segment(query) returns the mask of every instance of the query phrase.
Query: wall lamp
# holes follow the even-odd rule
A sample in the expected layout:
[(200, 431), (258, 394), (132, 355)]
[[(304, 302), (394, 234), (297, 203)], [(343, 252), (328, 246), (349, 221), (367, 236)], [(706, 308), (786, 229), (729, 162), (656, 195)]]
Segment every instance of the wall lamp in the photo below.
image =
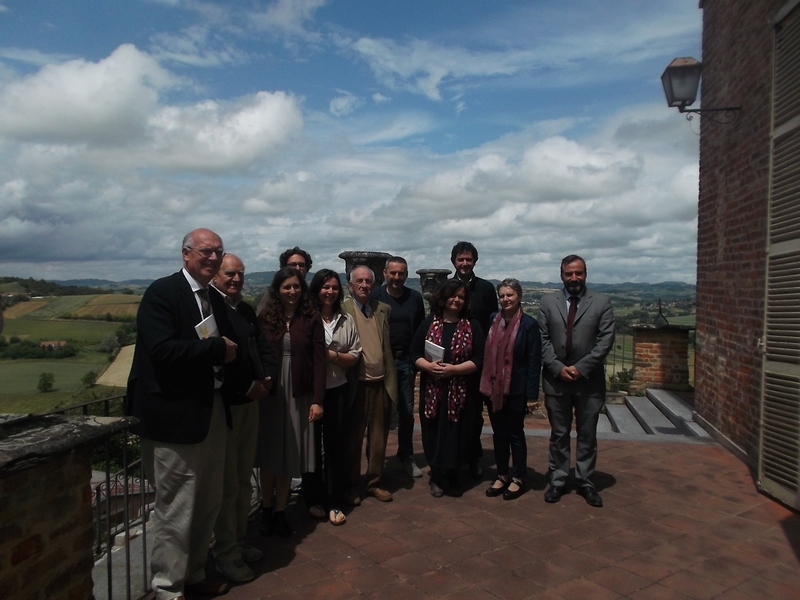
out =
[[(669, 107), (677, 107), (681, 113), (696, 113), (700, 114), (707, 113), (712, 120), (721, 123), (730, 123), (736, 118), (736, 111), (741, 111), (741, 106), (731, 107), (693, 109), (686, 108), (695, 102), (702, 72), (702, 63), (691, 57), (681, 57), (673, 60), (666, 68), (661, 78), (667, 102)], [(686, 114), (687, 120), (692, 120), (692, 114)]]

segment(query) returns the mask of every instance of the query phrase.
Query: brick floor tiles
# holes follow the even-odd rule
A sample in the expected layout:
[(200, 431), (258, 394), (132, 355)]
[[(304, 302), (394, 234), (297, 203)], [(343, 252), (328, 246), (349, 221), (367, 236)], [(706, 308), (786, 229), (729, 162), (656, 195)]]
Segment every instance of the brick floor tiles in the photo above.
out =
[[(574, 490), (555, 504), (544, 503), (547, 438), (529, 437), (529, 491), (513, 502), (484, 496), (495, 472), (490, 436), (484, 436), (483, 481), (468, 481), (464, 472), (464, 496), (435, 499), (429, 495), (426, 466), (416, 433), (417, 461), (427, 476), (413, 481), (400, 472), (396, 458), (387, 459), (386, 487), (394, 493), (394, 501), (386, 504), (367, 497), (361, 506), (348, 510), (347, 523), (340, 527), (308, 518), (302, 500), (293, 498), (287, 516), (297, 531), (289, 540), (260, 537), (254, 519), (247, 539), (266, 553), (266, 559), (253, 565), (258, 578), (250, 583), (233, 586), (228, 597), (242, 600), (264, 598), (370, 598), (410, 600), (432, 598), (470, 599), (661, 598), (797, 598), (800, 579), (800, 515), (758, 493), (748, 468), (719, 446), (600, 440), (598, 484), (606, 506), (592, 509)], [(392, 432), (387, 456), (393, 456), (396, 445)]]

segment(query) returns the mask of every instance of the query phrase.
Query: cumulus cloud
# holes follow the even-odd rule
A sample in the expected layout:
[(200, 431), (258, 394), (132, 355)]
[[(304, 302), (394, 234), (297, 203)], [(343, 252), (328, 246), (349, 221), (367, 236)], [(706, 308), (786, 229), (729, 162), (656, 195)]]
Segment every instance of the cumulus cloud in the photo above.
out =
[(282, 92), (259, 92), (252, 96), (225, 103), (209, 100), (188, 107), (172, 106), (164, 107), (152, 115), (148, 121), (148, 132), (153, 142), (146, 151), (154, 153), (153, 165), (169, 169), (211, 171), (241, 168), (271, 152), (286, 142), (289, 137), (298, 133), (302, 126), (302, 117), (296, 99)]
[(90, 143), (119, 144), (141, 135), (149, 112), (157, 105), (160, 92), (176, 84), (178, 80), (164, 69), (151, 57), (128, 43), (116, 49), (109, 57), (94, 63), (79, 59), (55, 65), (47, 64), (34, 74), (8, 84), (0, 93), (0, 135), (26, 140), (43, 140), (68, 143), (86, 142)]

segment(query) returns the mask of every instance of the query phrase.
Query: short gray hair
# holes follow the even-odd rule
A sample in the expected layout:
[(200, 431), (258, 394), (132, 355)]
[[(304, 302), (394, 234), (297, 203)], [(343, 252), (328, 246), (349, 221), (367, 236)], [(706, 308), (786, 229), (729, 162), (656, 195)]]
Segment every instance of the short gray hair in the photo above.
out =
[(184, 236), (181, 248), (185, 248), (190, 249), (194, 247), (194, 241), (193, 237), (194, 229)]
[(351, 270), (348, 276), (348, 282), (352, 284), (352, 277), (353, 273), (358, 269), (365, 269), (369, 271), (373, 284), (375, 281), (375, 275), (371, 268), (365, 265), (355, 265)]
[(500, 282), (497, 286), (498, 294), (501, 287), (507, 287), (512, 289), (518, 294), (521, 300), (523, 295), (522, 288), (520, 283), (517, 279), (513, 278), (506, 278)]

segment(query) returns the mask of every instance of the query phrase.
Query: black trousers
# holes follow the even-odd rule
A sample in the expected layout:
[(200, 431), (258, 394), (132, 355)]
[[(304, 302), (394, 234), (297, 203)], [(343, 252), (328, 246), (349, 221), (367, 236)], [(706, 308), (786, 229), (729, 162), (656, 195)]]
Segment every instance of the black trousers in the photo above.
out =
[(487, 407), (493, 431), (493, 443), (498, 475), (507, 476), (509, 472), (509, 458), (511, 458), (513, 467), (511, 473), (513, 478), (524, 479), (526, 475), (527, 459), (527, 446), (524, 431), (524, 420), (525, 412), (512, 409), (507, 403), (500, 411), (495, 412), (491, 410), (491, 403)]

